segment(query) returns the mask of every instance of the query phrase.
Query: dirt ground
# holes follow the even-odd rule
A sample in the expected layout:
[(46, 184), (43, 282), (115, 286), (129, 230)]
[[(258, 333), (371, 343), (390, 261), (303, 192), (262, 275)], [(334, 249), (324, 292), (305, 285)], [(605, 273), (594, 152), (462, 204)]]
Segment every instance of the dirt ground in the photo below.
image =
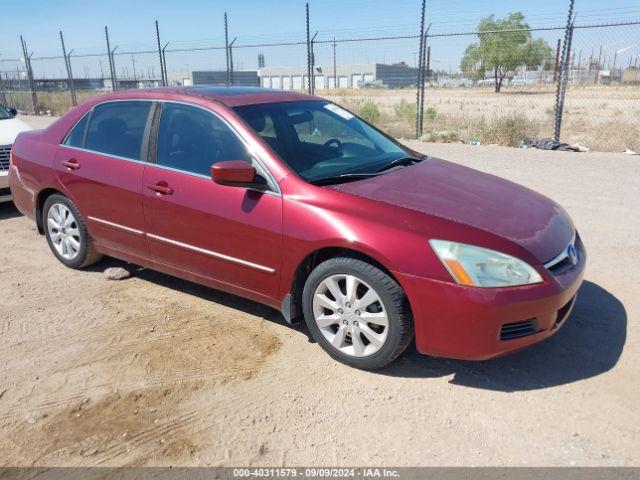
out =
[(53, 256), (35, 227), (9, 204), (0, 205), (0, 290), (5, 294), (0, 306), (0, 466), (242, 465), (535, 466), (640, 465), (639, 342), (640, 297), (636, 279), (640, 262), (640, 187), (640, 158), (617, 154), (561, 153), (461, 145), (416, 144), (420, 150), (517, 181), (552, 197), (568, 209), (580, 231), (590, 255), (586, 280), (571, 318), (554, 338), (514, 355), (487, 362), (460, 362), (421, 356), (412, 348), (388, 369), (373, 373), (358, 371), (334, 362), (308, 338), (305, 327), (287, 325), (280, 314), (271, 308), (147, 270), (139, 271), (135, 277), (120, 282), (106, 281), (102, 270), (119, 262), (109, 259), (83, 272), (64, 268)]

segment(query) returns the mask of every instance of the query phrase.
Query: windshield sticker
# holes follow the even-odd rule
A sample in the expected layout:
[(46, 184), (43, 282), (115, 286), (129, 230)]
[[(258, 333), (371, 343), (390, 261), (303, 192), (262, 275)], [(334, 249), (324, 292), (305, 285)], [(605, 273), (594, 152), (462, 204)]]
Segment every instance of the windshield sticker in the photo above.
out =
[(347, 120), (350, 120), (354, 118), (354, 115), (347, 111), (337, 105), (330, 103), (329, 103), (324, 106), (324, 108), (334, 113)]

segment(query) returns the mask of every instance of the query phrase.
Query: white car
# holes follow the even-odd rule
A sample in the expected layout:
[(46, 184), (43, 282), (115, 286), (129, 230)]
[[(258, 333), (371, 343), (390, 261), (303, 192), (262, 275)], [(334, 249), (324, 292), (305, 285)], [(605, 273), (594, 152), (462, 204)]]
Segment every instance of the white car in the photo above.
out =
[(16, 110), (12, 108), (6, 108), (0, 104), (0, 203), (11, 201), (11, 194), (8, 182), (8, 175), (11, 147), (18, 134), (24, 131), (31, 130), (31, 127), (21, 120), (15, 118), (17, 114)]

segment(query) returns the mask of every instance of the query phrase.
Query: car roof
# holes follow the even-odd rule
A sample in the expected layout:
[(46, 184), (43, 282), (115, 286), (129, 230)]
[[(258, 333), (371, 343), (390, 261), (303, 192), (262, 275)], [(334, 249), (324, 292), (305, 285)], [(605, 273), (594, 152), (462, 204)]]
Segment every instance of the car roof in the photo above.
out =
[(230, 107), (267, 103), (299, 101), (322, 100), (321, 98), (293, 91), (288, 91), (255, 87), (229, 87), (199, 86), (187, 87), (180, 86), (176, 87), (165, 87), (140, 90), (119, 91), (113, 94), (106, 95), (107, 98), (113, 96), (121, 99), (126, 98), (127, 94), (131, 94), (131, 98), (150, 97), (163, 98), (164, 95), (181, 95), (202, 98), (219, 102)]

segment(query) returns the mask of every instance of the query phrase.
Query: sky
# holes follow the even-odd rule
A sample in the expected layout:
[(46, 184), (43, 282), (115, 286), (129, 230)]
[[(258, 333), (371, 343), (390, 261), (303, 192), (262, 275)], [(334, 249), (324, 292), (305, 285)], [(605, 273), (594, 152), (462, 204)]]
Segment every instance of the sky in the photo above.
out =
[[(172, 51), (224, 45), (223, 14), (228, 12), (230, 39), (237, 37), (236, 45), (240, 46), (260, 43), (305, 42), (305, 1), (301, 0), (181, 0), (103, 0), (2, 0), (3, 27), (0, 31), (0, 72), (20, 68), (20, 63), (7, 60), (21, 58), (19, 35), (23, 36), (34, 59), (32, 63), (36, 76), (64, 76), (63, 60), (37, 58), (61, 55), (59, 29), (64, 32), (67, 50), (73, 50), (72, 65), (76, 76), (96, 76), (107, 69), (106, 57), (81, 57), (86, 54), (106, 52), (104, 26), (109, 25), (111, 45), (119, 52), (149, 51), (156, 49), (154, 20), (159, 20), (162, 42), (168, 42), (167, 65), (170, 73), (189, 70), (223, 68), (225, 64), (224, 50)], [(312, 34), (318, 31), (318, 40), (411, 35), (418, 33), (421, 0), (310, 0)], [(547, 0), (525, 1), (493, 0), (427, 0), (427, 23), (431, 23), (431, 33), (473, 31), (479, 20), (490, 14), (502, 17), (513, 11), (522, 11), (531, 27), (563, 26), (566, 21), (568, 1)], [(575, 56), (579, 49), (585, 57), (602, 45), (607, 56), (621, 50), (619, 62), (633, 61), (640, 52), (640, 26), (579, 31), (574, 39)], [(338, 63), (398, 62), (416, 63), (417, 40), (386, 40), (378, 42), (340, 43), (337, 48)], [(640, 20), (640, 3), (636, 0), (576, 0), (577, 24)], [(268, 66), (303, 65), (306, 61), (306, 45), (296, 45), (234, 49), (234, 63), (237, 69), (257, 68), (257, 53), (263, 53)], [(439, 37), (431, 40), (433, 67), (437, 69), (457, 69), (462, 51), (476, 37)], [(157, 53), (116, 55), (118, 76), (148, 75), (157, 73)], [(330, 44), (319, 44), (316, 48), (316, 63), (330, 63), (333, 57)], [(534, 37), (543, 38), (554, 46), (562, 31), (534, 33)]]

